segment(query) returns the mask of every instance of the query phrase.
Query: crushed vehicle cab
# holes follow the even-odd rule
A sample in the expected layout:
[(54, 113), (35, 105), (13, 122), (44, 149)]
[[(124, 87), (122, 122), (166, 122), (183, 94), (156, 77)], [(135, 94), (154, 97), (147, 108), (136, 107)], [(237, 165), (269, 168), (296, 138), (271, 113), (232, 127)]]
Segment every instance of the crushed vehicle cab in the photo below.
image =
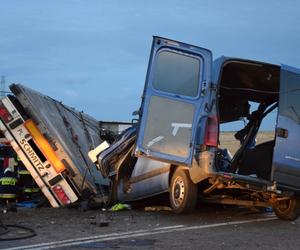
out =
[[(259, 207), (273, 207), (275, 214), (281, 219), (294, 220), (300, 216), (300, 150), (300, 103), (299, 98), (300, 70), (284, 65), (277, 65), (235, 58), (221, 57), (213, 62), (212, 53), (207, 49), (159, 37), (154, 36), (141, 106), (138, 112), (139, 118), (137, 123), (121, 135), (119, 140), (98, 155), (98, 165), (103, 175), (111, 179), (112, 201), (127, 201), (139, 199), (169, 191), (170, 203), (173, 211), (177, 213), (192, 212), (198, 200), (230, 204)], [(219, 144), (220, 124), (241, 120), (243, 117), (248, 119), (248, 123), (235, 134), (235, 138), (240, 142), (240, 146), (232, 158), (227, 158)], [(271, 113), (277, 112), (277, 119), (273, 139), (255, 146), (255, 139), (262, 121)]]

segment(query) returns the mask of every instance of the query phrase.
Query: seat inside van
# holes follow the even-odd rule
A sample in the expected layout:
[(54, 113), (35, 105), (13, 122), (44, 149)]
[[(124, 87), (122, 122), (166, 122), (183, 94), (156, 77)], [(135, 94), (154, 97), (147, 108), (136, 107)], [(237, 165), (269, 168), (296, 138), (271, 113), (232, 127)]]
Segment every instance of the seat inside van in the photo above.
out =
[[(278, 107), (280, 75), (280, 67), (274, 65), (238, 60), (228, 60), (223, 66), (219, 84), (218, 107), (218, 111), (220, 123), (223, 124), (244, 119), (248, 121), (246, 125), (239, 130), (235, 132), (235, 139), (239, 141), (239, 148), (235, 153), (226, 171), (243, 175), (255, 175), (260, 178), (269, 180), (272, 166), (273, 153), (275, 142), (275, 133), (273, 138), (266, 142), (256, 145), (256, 137), (262, 121), (273, 111)], [(258, 108), (250, 113), (250, 103), (255, 103)]]

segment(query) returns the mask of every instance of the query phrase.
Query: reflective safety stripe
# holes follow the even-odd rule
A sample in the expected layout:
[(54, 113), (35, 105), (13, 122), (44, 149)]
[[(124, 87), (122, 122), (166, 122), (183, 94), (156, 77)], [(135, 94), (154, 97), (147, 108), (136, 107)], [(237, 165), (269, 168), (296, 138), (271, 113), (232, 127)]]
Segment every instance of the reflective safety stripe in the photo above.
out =
[(28, 193), (34, 193), (39, 192), (39, 188), (25, 188), (24, 187), (23, 192)]
[(18, 174), (21, 175), (30, 175), (30, 172), (27, 170), (18, 170)]
[(17, 181), (17, 179), (12, 177), (2, 177), (0, 180), (0, 185), (10, 185), (15, 186), (15, 185)]
[(15, 194), (4, 194), (6, 193), (2, 194), (0, 192), (0, 198), (15, 198), (18, 196)]

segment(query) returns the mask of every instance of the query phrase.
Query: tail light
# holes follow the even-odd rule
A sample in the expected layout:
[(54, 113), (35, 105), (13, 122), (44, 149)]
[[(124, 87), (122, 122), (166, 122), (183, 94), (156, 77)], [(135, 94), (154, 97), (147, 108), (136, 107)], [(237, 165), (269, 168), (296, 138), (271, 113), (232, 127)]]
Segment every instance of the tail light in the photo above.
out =
[(7, 123), (13, 120), (13, 118), (9, 112), (3, 104), (4, 103), (0, 102), (0, 116), (5, 123)]
[(63, 205), (66, 205), (71, 203), (71, 201), (66, 194), (63, 189), (60, 185), (57, 185), (52, 188), (52, 189), (56, 195), (59, 200), (60, 200)]
[(57, 173), (58, 173), (62, 172), (65, 168), (64, 164), (62, 163), (54, 151), (49, 143), (32, 120), (28, 120), (25, 122), (25, 126), (28, 130), (30, 134), (33, 138), (38, 147), (46, 158), (51, 164), (55, 169)]
[(204, 144), (207, 146), (217, 147), (218, 145), (218, 120), (217, 116), (209, 116), (207, 120), (205, 134), (205, 140)]

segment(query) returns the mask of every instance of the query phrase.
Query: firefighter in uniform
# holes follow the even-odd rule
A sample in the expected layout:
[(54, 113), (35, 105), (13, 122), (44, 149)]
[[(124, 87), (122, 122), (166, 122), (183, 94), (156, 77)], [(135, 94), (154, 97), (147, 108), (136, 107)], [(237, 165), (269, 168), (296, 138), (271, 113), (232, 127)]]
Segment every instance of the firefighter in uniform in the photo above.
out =
[(12, 146), (5, 145), (0, 143), (0, 174), (3, 174), (5, 169), (8, 167), (10, 167), (11, 160), (15, 159), (14, 158), (14, 153), (11, 147)]
[(36, 198), (37, 194), (39, 193), (39, 189), (32, 177), (30, 173), (26, 168), (23, 163), (18, 156), (16, 156), (15, 167), (17, 170), (19, 182), (19, 186), (22, 198), (25, 200), (30, 200)]
[(18, 193), (17, 182), (18, 182), (16, 176), (14, 172), (11, 168), (7, 167), (1, 176), (0, 179), (0, 201), (5, 210), (12, 211), (17, 211), (16, 205), (17, 193)]

